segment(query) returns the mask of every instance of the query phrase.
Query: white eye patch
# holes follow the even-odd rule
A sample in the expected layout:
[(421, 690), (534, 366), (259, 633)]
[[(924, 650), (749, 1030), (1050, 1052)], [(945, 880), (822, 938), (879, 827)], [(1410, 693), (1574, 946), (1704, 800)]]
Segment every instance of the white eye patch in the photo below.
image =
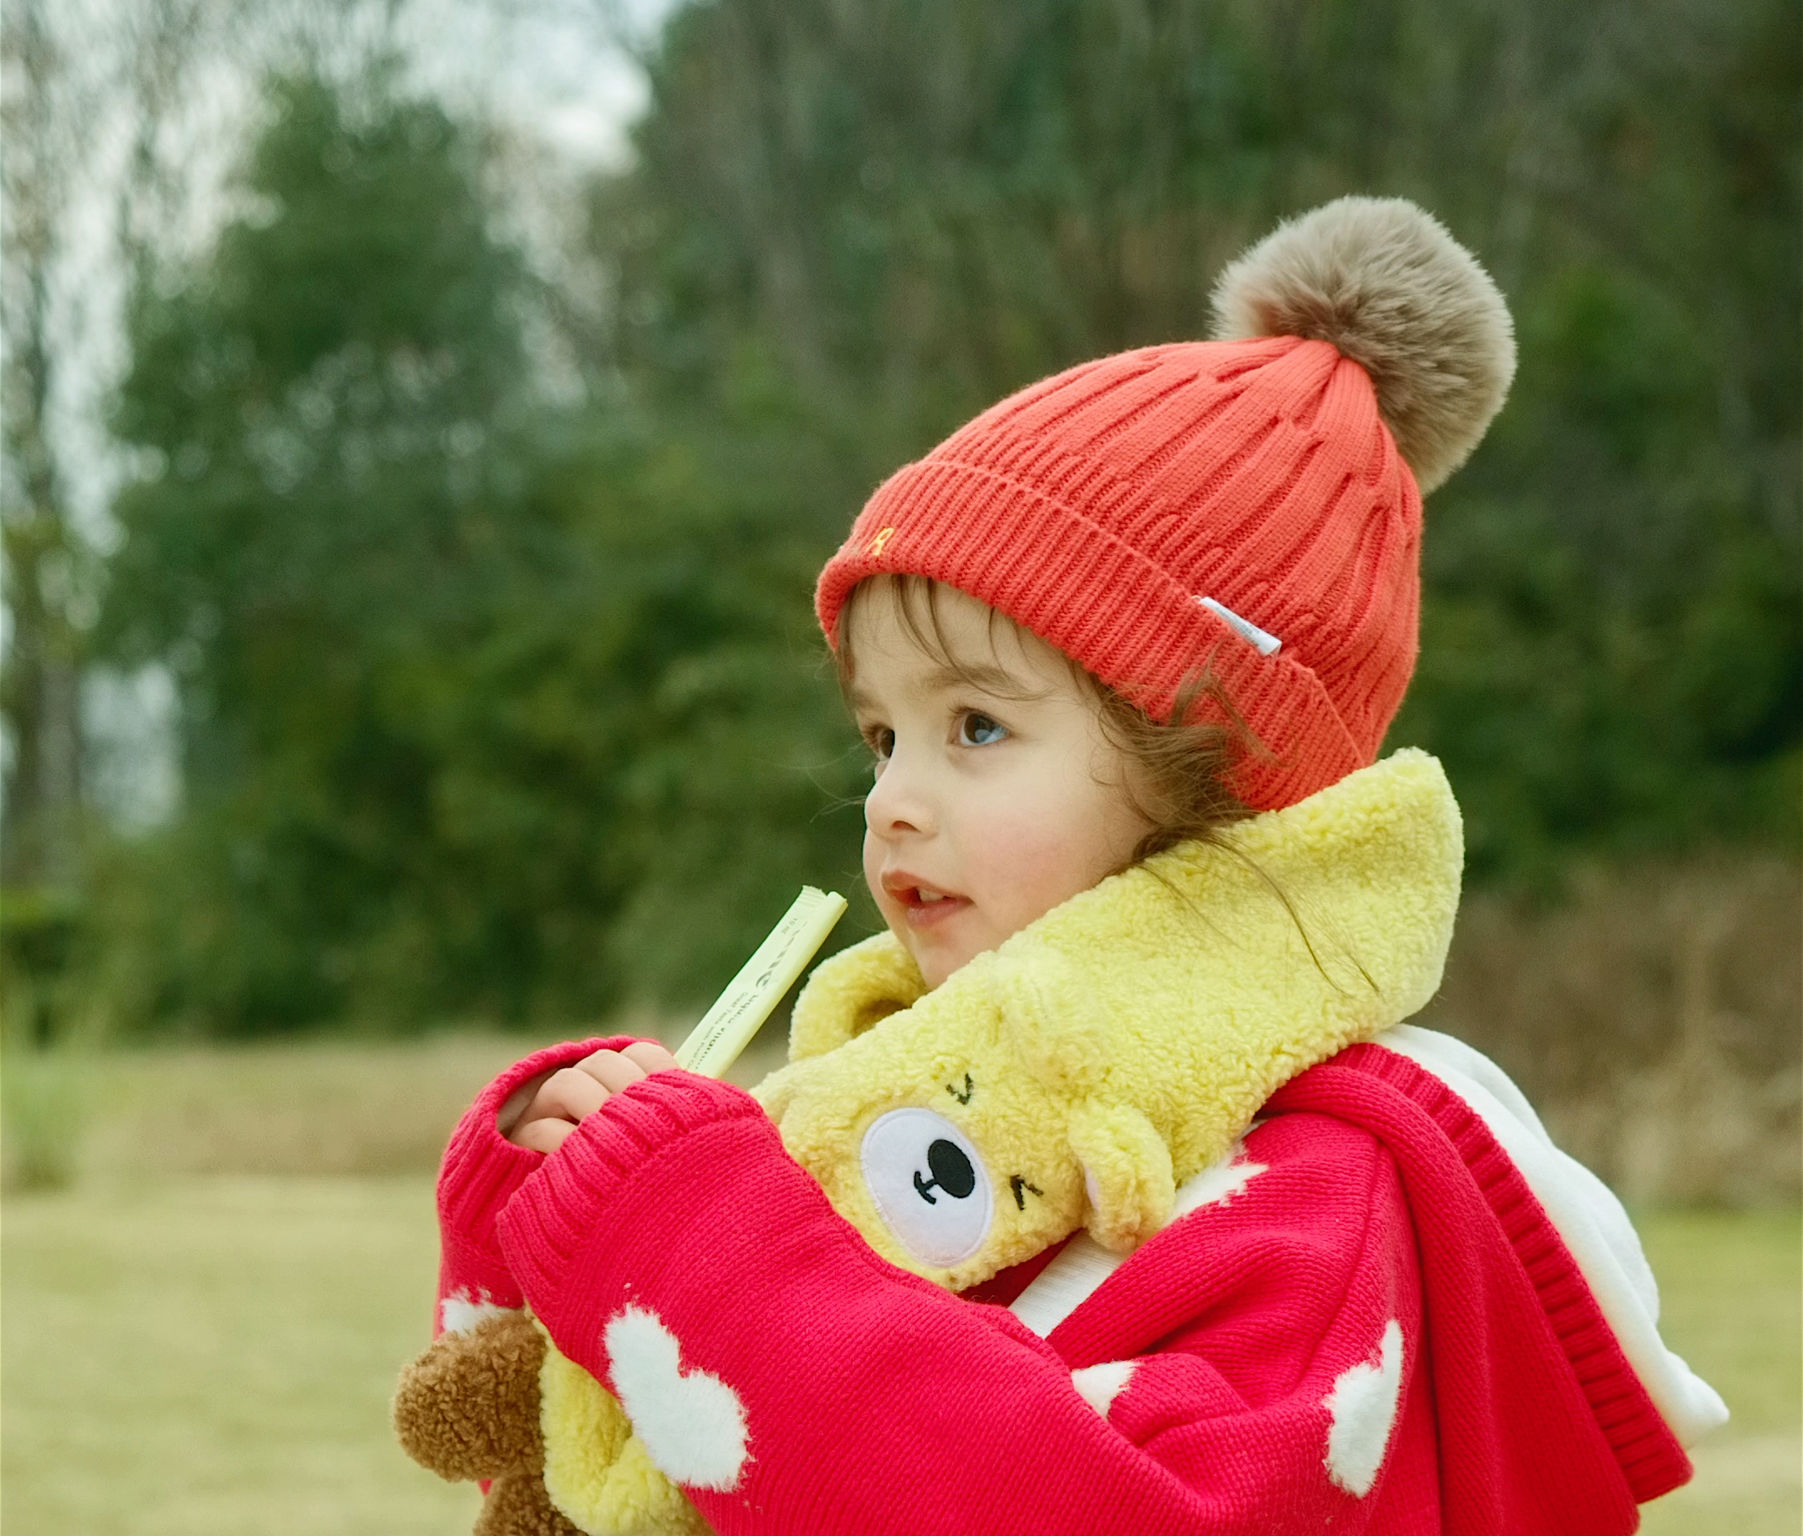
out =
[(862, 1173), (885, 1225), (911, 1256), (928, 1264), (947, 1268), (973, 1255), (982, 1244), (992, 1224), (994, 1208), (993, 1188), (976, 1148), (952, 1122), (925, 1108), (911, 1107), (890, 1111), (877, 1118), (866, 1131), (861, 1148)]

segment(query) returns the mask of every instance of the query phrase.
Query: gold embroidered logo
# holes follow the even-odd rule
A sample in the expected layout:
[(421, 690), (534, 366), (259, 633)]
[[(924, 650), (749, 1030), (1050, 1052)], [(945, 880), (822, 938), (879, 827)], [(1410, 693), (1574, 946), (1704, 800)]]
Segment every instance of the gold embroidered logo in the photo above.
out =
[(897, 531), (894, 526), (888, 526), (879, 530), (872, 538), (867, 547), (866, 555), (873, 558), (881, 556), (886, 545)]

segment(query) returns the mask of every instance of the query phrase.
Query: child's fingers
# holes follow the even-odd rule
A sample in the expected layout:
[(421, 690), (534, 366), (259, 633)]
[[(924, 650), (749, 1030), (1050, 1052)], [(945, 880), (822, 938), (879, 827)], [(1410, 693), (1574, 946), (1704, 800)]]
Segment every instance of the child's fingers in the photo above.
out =
[[(676, 1069), (676, 1059), (662, 1046), (653, 1042), (636, 1042), (621, 1051), (599, 1049), (575, 1065), (558, 1070), (543, 1080), (523, 1105), (517, 1104), (526, 1090), (517, 1090), (498, 1118), (504, 1136), (515, 1144), (545, 1152), (547, 1138), (556, 1146), (574, 1123), (601, 1107), (607, 1098), (656, 1071)], [(560, 1125), (565, 1129), (554, 1132), (549, 1128)]]
[(550, 1074), (546, 1072), (537, 1075), (524, 1082), (514, 1089), (497, 1113), (496, 1128), (503, 1137), (510, 1137), (513, 1130), (522, 1120), (527, 1110)]
[(648, 1041), (638, 1041), (626, 1046), (621, 1053), (640, 1066), (646, 1075), (659, 1071), (678, 1069), (678, 1064), (672, 1053), (660, 1043)]
[(576, 1128), (573, 1123), (562, 1119), (548, 1118), (528, 1121), (520, 1126), (510, 1138), (516, 1144), (531, 1150), (547, 1154), (555, 1151)]
[(542, 1119), (562, 1119), (574, 1123), (601, 1106), (611, 1092), (589, 1072), (579, 1067), (566, 1067), (552, 1074), (539, 1089), (518, 1122), (521, 1126)]
[(603, 1096), (620, 1091), (648, 1075), (648, 1069), (624, 1053), (608, 1049), (600, 1049), (585, 1058), (578, 1064), (580, 1070), (605, 1090)]

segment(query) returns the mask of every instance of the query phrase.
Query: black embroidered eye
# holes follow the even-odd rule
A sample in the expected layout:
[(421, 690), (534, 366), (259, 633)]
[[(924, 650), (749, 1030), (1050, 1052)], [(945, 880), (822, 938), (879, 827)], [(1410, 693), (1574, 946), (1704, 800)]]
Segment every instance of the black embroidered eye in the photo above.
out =
[(967, 1199), (976, 1187), (976, 1175), (970, 1160), (956, 1144), (946, 1139), (932, 1141), (927, 1150), (927, 1162), (933, 1180), (924, 1182), (919, 1171), (914, 1174), (915, 1189), (932, 1204), (931, 1188), (937, 1187), (956, 1199)]
[(964, 1074), (962, 1089), (955, 1085), (946, 1085), (946, 1090), (959, 1104), (969, 1104), (974, 1090), (971, 1074)]

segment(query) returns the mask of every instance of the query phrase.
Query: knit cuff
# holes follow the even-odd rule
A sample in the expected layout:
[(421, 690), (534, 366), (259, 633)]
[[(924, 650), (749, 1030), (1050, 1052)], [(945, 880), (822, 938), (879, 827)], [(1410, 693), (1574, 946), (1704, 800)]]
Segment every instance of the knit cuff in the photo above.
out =
[(496, 1226), (514, 1276), (549, 1326), (583, 1251), (597, 1232), (610, 1228), (605, 1214), (647, 1162), (684, 1141), (717, 1128), (728, 1129), (736, 1123), (749, 1135), (766, 1137), (777, 1154), (787, 1159), (775, 1127), (755, 1099), (738, 1087), (679, 1069), (655, 1073), (610, 1097), (601, 1109), (588, 1116), (505, 1205)]
[(530, 1079), (576, 1063), (599, 1048), (621, 1049), (639, 1037), (617, 1036), (559, 1044), (537, 1051), (507, 1069), (481, 1092), (456, 1126), (443, 1157), (437, 1188), (441, 1257), (438, 1290), (440, 1304), (434, 1330), (443, 1329), (444, 1302), (448, 1297), (479, 1306), (519, 1307), (524, 1302), (501, 1254), (495, 1235), (495, 1220), (504, 1204), (543, 1162), (543, 1154), (508, 1142), (497, 1129), (497, 1114), (515, 1090)]

